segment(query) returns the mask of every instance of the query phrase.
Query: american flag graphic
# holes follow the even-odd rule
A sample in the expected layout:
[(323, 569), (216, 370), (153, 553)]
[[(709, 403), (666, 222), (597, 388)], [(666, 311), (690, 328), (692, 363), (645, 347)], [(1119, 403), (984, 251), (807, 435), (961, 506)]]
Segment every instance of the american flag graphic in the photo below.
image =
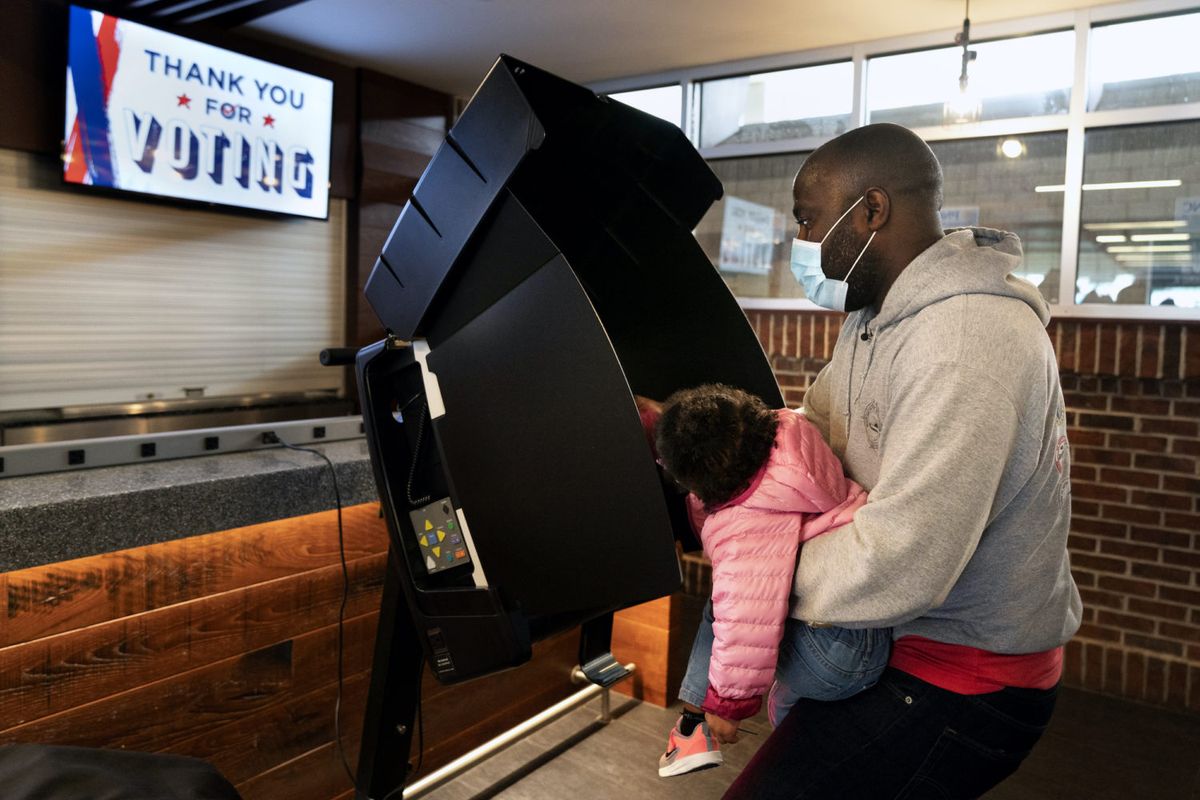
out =
[(110, 187), (116, 185), (115, 179), (108, 109), (108, 100), (119, 63), (121, 49), (117, 18), (71, 5), (70, 10), (66, 134), (63, 162), (65, 179), (71, 182)]

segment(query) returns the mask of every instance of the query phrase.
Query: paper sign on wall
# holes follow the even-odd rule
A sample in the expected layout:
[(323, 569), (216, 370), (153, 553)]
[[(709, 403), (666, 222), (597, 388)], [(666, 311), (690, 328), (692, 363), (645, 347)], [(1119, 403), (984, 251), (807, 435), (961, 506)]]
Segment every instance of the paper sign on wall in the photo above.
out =
[(1175, 204), (1175, 219), (1187, 222), (1190, 229), (1200, 229), (1200, 197), (1181, 197), (1176, 199)]
[(969, 227), (975, 227), (979, 225), (980, 210), (978, 206), (953, 206), (942, 208), (939, 212), (941, 223), (943, 229), (951, 229)]
[(723, 271), (764, 275), (770, 273), (780, 214), (773, 208), (728, 195), (724, 200), (724, 214), (721, 238), (719, 269)]

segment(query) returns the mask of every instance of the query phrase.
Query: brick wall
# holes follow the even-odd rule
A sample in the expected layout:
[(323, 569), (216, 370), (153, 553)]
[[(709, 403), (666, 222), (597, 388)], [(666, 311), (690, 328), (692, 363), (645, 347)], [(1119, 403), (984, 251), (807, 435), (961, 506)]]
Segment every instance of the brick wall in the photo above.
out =
[[(1084, 600), (1084, 625), (1066, 649), (1065, 683), (1154, 703), (1200, 712), (1200, 323), (1070, 321), (1053, 321), (1048, 330), (1058, 355), (1072, 447), (1073, 520), (1069, 545), (1075, 577)], [(770, 359), (788, 405), (798, 406), (817, 372), (827, 362), (841, 326), (841, 315), (819, 312), (750, 311), (748, 315)], [(706, 579), (694, 565), (687, 565), (691, 583), (702, 587)]]

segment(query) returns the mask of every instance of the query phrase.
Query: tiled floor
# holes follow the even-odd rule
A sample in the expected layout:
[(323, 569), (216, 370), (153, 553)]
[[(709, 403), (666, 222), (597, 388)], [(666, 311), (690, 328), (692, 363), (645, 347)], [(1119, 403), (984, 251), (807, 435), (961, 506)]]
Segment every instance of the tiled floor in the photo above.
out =
[[(574, 712), (428, 795), (431, 800), (607, 800), (614, 798), (637, 800), (702, 800), (719, 797), (770, 730), (764, 715), (744, 723), (744, 727), (760, 732), (725, 750), (726, 766), (676, 778), (659, 779), (655, 763), (676, 713), (614, 695), (615, 720), (607, 726), (593, 725), (599, 714), (598, 700)], [(1016, 775), (986, 796), (990, 800), (1200, 800), (1200, 715), (1179, 714), (1076, 690), (1063, 690), (1054, 719), (1044, 739)]]

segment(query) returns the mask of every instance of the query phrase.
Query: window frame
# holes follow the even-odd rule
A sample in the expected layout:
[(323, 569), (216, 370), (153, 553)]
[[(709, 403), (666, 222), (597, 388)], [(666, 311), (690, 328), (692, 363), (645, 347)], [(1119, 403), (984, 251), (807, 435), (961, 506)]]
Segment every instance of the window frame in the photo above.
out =
[[(619, 102), (623, 102), (620, 97), (615, 97), (615, 95), (628, 92), (648, 91), (658, 89), (664, 89), (679, 86), (680, 84), (676, 82), (669, 82), (652, 85), (644, 85), (626, 89), (612, 89), (600, 93), (611, 96)], [(685, 89), (681, 94), (680, 121), (685, 116), (688, 105), (688, 96)]]
[[(702, 135), (703, 87), (705, 83), (778, 72), (786, 72), (832, 65), (849, 64), (853, 69), (852, 86), (858, 87), (860, 78), (859, 71), (862, 66), (847, 54), (839, 58), (822, 60), (808, 60), (804, 63), (787, 67), (764, 70), (752, 70), (720, 75), (693, 81), (693, 98), (689, 118), (694, 126), (687, 132), (692, 143), (698, 143)], [(721, 158), (751, 155), (803, 152), (812, 150), (828, 139), (822, 137), (801, 137), (764, 142), (739, 143), (698, 148), (702, 155), (706, 152), (719, 152)], [(861, 116), (853, 104), (849, 116), (852, 127), (857, 127), (857, 121)], [(781, 152), (779, 145), (787, 145)], [(809, 51), (809, 55), (817, 51)], [(758, 152), (765, 148), (766, 152)]]
[[(1067, 30), (1075, 31), (1074, 77), (1068, 114), (1018, 118), (913, 129), (916, 134), (929, 142), (1065, 131), (1067, 135), (1059, 303), (1051, 305), (1052, 317), (1178, 321), (1200, 321), (1200, 310), (1165, 306), (1123, 306), (1061, 302), (1074, 299), (1078, 264), (1085, 139), (1088, 130), (1200, 119), (1200, 102), (1098, 111), (1087, 111), (1088, 49), (1092, 27), (1197, 11), (1195, 0), (1136, 0), (1138, 1), (973, 25), (974, 38), (982, 42)], [(820, 65), (849, 59), (854, 67), (851, 128), (861, 127), (866, 121), (867, 59), (952, 45), (957, 29), (943, 30), (811, 50), (621, 78), (593, 84), (590, 88), (601, 93), (659, 87), (677, 83), (682, 87), (681, 128), (693, 143), (698, 142), (700, 85), (707, 80)], [(821, 136), (801, 139), (722, 145), (698, 149), (705, 160), (772, 155), (811, 151), (829, 140)], [(818, 309), (816, 305), (804, 299), (737, 297), (743, 309)]]

